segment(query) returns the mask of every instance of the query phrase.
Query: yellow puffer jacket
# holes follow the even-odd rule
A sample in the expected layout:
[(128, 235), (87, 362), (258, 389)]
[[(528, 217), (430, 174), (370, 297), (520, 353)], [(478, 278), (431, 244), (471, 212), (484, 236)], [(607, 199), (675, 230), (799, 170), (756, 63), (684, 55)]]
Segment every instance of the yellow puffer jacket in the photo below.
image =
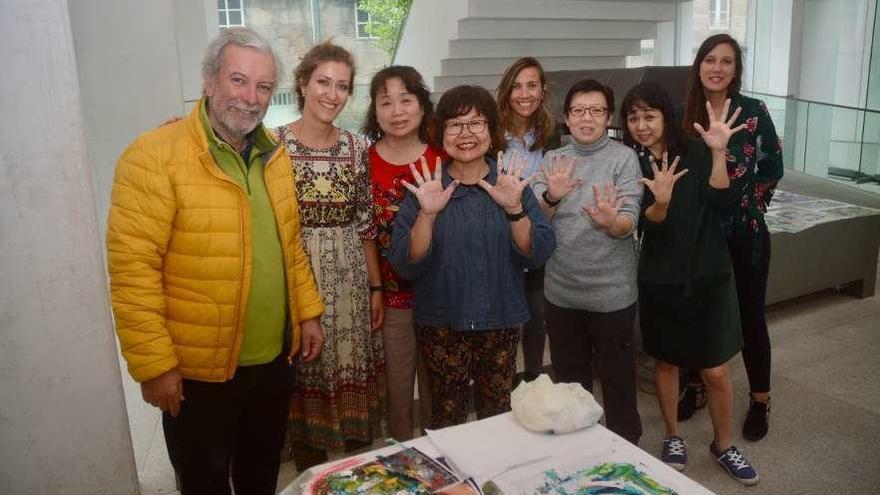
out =
[[(133, 142), (119, 160), (114, 181), (108, 222), (107, 243), (112, 303), (118, 337), (132, 377), (139, 382), (149, 380), (177, 367), (184, 378), (216, 382), (226, 381), (234, 375), (241, 346), (246, 303), (251, 280), (250, 210), (245, 191), (219, 168), (213, 160), (199, 116), (201, 102), (187, 118), (146, 133)], [(298, 209), (290, 163), (283, 146), (278, 146), (265, 163), (265, 180), (282, 240), (292, 327), (292, 355), (298, 351), (300, 339), (299, 322), (320, 316), (324, 309), (300, 236)]]

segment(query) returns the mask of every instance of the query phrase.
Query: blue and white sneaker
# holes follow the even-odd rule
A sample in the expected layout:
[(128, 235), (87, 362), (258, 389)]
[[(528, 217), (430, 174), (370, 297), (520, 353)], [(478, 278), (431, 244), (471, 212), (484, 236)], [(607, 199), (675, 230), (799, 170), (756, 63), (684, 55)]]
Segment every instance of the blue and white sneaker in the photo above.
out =
[(709, 447), (711, 453), (715, 456), (718, 463), (727, 470), (731, 477), (743, 484), (749, 486), (757, 484), (759, 480), (759, 476), (757, 472), (749, 463), (745, 458), (741, 451), (734, 446), (731, 446), (723, 452), (718, 453), (713, 441)]
[(680, 472), (685, 469), (687, 462), (687, 445), (681, 437), (674, 435), (663, 440), (663, 447), (661, 457), (661, 461)]

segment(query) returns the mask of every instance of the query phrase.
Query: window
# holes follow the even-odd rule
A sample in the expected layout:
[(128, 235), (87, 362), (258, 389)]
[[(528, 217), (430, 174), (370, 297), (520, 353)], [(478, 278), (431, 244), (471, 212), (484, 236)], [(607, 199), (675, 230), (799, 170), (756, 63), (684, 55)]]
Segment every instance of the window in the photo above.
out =
[(220, 29), (236, 26), (244, 26), (244, 13), (243, 4), (244, 0), (217, 0), (218, 16), (218, 25)]
[(359, 39), (375, 39), (368, 31), (368, 26), (372, 23), (370, 13), (359, 8), (360, 2), (356, 0), (354, 3), (355, 9), (356, 31), (356, 37)]
[(710, 29), (729, 29), (730, 0), (710, 0), (709, 5), (709, 25)]

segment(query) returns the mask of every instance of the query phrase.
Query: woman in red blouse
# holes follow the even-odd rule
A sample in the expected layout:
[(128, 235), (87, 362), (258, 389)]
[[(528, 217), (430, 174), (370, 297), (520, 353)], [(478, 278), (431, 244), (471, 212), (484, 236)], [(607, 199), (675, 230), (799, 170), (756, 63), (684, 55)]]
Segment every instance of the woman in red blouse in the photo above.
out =
[(387, 259), (395, 216), (407, 192), (401, 181), (414, 182), (408, 164), (418, 163), (423, 155), (432, 166), (443, 154), (429, 145), (429, 124), (433, 108), (429, 92), (420, 74), (410, 66), (390, 66), (376, 73), (371, 82), (370, 91), (371, 101), (362, 131), (375, 142), (369, 149), (369, 157), (374, 205), (374, 221), (378, 230), (378, 240), (382, 285), (370, 290), (384, 292), (385, 320), (382, 331), (385, 350), (389, 400), (387, 422), (390, 436), (400, 441), (411, 439), (413, 435), (413, 391), (417, 367), (419, 372), (420, 423), (428, 425), (431, 407), (426, 373), (418, 358), (412, 315), (412, 284), (398, 277)]

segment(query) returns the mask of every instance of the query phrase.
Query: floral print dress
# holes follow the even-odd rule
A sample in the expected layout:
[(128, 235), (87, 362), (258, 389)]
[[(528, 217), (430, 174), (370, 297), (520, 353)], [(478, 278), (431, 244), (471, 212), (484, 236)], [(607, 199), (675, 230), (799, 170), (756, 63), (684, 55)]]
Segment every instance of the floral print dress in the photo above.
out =
[(369, 441), (380, 433), (386, 384), (381, 333), (371, 333), (369, 286), (363, 240), (376, 238), (376, 229), (372, 221), (372, 202), (365, 138), (339, 128), (339, 139), (334, 146), (324, 149), (311, 148), (300, 142), (288, 125), (276, 130), (290, 157), (300, 213), (302, 237), (325, 307), (321, 320), (324, 337), (323, 349), (316, 360), (298, 366), (291, 403), (291, 431), (294, 439), (319, 449), (338, 450), (345, 448), (345, 440)]

